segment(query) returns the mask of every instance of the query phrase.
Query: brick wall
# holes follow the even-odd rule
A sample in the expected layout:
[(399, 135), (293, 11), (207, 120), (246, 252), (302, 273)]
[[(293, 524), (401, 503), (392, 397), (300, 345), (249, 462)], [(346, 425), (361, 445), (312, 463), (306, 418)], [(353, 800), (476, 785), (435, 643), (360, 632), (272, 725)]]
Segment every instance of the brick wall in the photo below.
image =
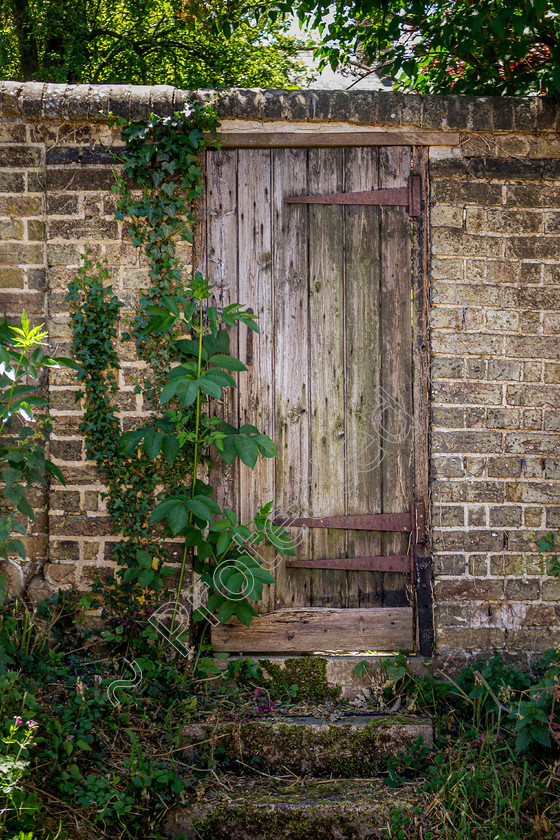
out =
[[(430, 148), (431, 260), (431, 523), (435, 581), (437, 643), (440, 653), (455, 657), (496, 648), (524, 655), (560, 641), (560, 582), (547, 576), (535, 551), (535, 537), (560, 525), (560, 152), (556, 105), (549, 100), (406, 96), (383, 93), (233, 91), (222, 95), (216, 104), (221, 117), (258, 121), (283, 120), (382, 126), (387, 130), (425, 130), (449, 133), (449, 144)], [(111, 147), (118, 145), (118, 136), (107, 128), (103, 115), (111, 111), (131, 119), (182, 108), (185, 93), (168, 87), (143, 88), (0, 83), (0, 308), (17, 315), (23, 307), (37, 320), (45, 318), (57, 352), (68, 352), (70, 335), (65, 294), (86, 244), (108, 261), (111, 281), (130, 311), (146, 279), (146, 271), (113, 215)], [(112, 540), (95, 468), (85, 461), (71, 371), (54, 371), (47, 386), (53, 414), (57, 419), (50, 455), (66, 474), (67, 487), (52, 487), (48, 497), (37, 491), (34, 501), (40, 514), (28, 542), (31, 561), (25, 568), (25, 582), (36, 597), (55, 586), (87, 586), (96, 568), (108, 566)], [(133, 349), (123, 344), (120, 399), (125, 429), (146, 410), (133, 390), (134, 358)], [(15, 588), (24, 584), (13, 567), (10, 574)]]
[[(437, 629), (440, 652), (497, 648), (520, 651), (545, 649), (560, 641), (560, 582), (543, 574), (543, 565), (535, 550), (535, 539), (560, 523), (560, 184), (560, 160), (542, 156), (559, 150), (552, 138), (517, 138), (516, 155), (511, 157), (498, 136), (483, 137), (431, 159), (432, 305), (431, 309), (432, 477), (432, 513)], [(479, 157), (482, 139), (488, 142), (487, 157)]]

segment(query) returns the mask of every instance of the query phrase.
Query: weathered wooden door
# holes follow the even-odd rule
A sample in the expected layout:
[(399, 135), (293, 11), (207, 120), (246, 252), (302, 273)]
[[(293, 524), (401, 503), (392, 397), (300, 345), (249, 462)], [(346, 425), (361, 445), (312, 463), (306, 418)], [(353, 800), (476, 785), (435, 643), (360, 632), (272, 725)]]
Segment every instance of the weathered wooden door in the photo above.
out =
[[(275, 567), (275, 579), (259, 608), (263, 614), (247, 630), (235, 621), (212, 631), (217, 649), (249, 652), (413, 649), (414, 640), (410, 555), (411, 527), (388, 531), (351, 528), (367, 514), (402, 514), (409, 517), (413, 501), (412, 262), (411, 216), (405, 206), (335, 206), (286, 203), (287, 197), (406, 187), (413, 166), (410, 146), (298, 149), (244, 149), (207, 152), (207, 185), (201, 219), (197, 266), (217, 284), (219, 306), (236, 300), (251, 307), (259, 318), (260, 336), (243, 329), (232, 349), (248, 366), (248, 372), (239, 375), (239, 389), (224, 407), (225, 418), (235, 424), (252, 423), (276, 441), (279, 455), (276, 461), (261, 459), (253, 472), (241, 464), (212, 477), (224, 504), (238, 511), (241, 521), (249, 521), (260, 505), (272, 499), (278, 516), (288, 521), (357, 515), (357, 520), (345, 519), (338, 528), (294, 526), (289, 529), (298, 544), (296, 564), (275, 561), (272, 549), (265, 559)], [(376, 558), (375, 571), (369, 570), (367, 558)], [(398, 561), (379, 562), (380, 558), (397, 556)]]

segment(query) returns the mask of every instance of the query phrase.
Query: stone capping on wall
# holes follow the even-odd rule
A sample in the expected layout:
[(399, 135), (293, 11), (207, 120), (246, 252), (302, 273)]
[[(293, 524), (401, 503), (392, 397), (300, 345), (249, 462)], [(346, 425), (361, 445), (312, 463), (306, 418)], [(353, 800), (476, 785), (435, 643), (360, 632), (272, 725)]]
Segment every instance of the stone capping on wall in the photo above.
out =
[(0, 85), (0, 119), (22, 118), (27, 120), (104, 121), (109, 113), (133, 120), (147, 119), (152, 112), (165, 116), (183, 108), (187, 97), (203, 102), (214, 102), (220, 117), (253, 120), (283, 120), (313, 122), (343, 121), (358, 125), (414, 126), (436, 131), (555, 132), (560, 125), (560, 101), (554, 98), (532, 97), (478, 97), (447, 95), (420, 95), (373, 91), (275, 90), (234, 88), (222, 91), (186, 91), (170, 86), (98, 85), (75, 85), (2, 81)]

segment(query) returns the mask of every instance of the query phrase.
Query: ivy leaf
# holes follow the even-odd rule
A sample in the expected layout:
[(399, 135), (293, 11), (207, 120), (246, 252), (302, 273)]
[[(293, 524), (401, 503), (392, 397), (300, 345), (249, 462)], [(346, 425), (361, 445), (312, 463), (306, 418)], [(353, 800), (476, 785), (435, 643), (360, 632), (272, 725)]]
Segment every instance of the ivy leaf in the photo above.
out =
[(136, 550), (136, 559), (139, 565), (145, 568), (152, 568), (152, 559), (151, 555), (146, 552), (141, 550)]
[(537, 542), (539, 553), (550, 552), (554, 550), (554, 536), (553, 532), (549, 532), (549, 533), (540, 538)]
[(154, 571), (150, 569), (143, 569), (138, 577), (138, 585), (142, 588), (149, 586), (153, 583), (156, 576)]

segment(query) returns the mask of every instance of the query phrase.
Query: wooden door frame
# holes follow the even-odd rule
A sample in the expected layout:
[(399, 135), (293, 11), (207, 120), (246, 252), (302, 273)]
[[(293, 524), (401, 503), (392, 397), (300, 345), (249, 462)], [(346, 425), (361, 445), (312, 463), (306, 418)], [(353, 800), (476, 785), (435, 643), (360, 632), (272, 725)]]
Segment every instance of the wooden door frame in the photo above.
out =
[[(430, 445), (429, 405), (430, 369), (429, 338), (429, 248), (430, 244), (429, 211), (429, 145), (433, 144), (434, 137), (407, 137), (399, 132), (391, 133), (391, 142), (388, 142), (388, 132), (365, 134), (356, 130), (331, 135), (314, 133), (313, 139), (305, 137), (299, 145), (296, 134), (290, 133), (290, 145), (316, 148), (355, 145), (383, 146), (388, 145), (411, 145), (412, 172), (422, 178), (422, 203), (421, 214), (413, 219), (412, 240), (412, 319), (413, 329), (412, 342), (414, 473), (414, 500), (424, 502), (426, 513), (426, 543), (423, 547), (424, 554), (416, 558), (416, 580), (411, 582), (414, 593), (413, 604), (416, 652), (424, 656), (431, 655), (434, 639), (432, 601), (432, 577), (430, 541), (430, 502), (429, 467)], [(227, 148), (283, 148), (287, 145), (274, 134), (262, 134), (247, 144), (243, 132), (229, 131), (227, 138)]]

